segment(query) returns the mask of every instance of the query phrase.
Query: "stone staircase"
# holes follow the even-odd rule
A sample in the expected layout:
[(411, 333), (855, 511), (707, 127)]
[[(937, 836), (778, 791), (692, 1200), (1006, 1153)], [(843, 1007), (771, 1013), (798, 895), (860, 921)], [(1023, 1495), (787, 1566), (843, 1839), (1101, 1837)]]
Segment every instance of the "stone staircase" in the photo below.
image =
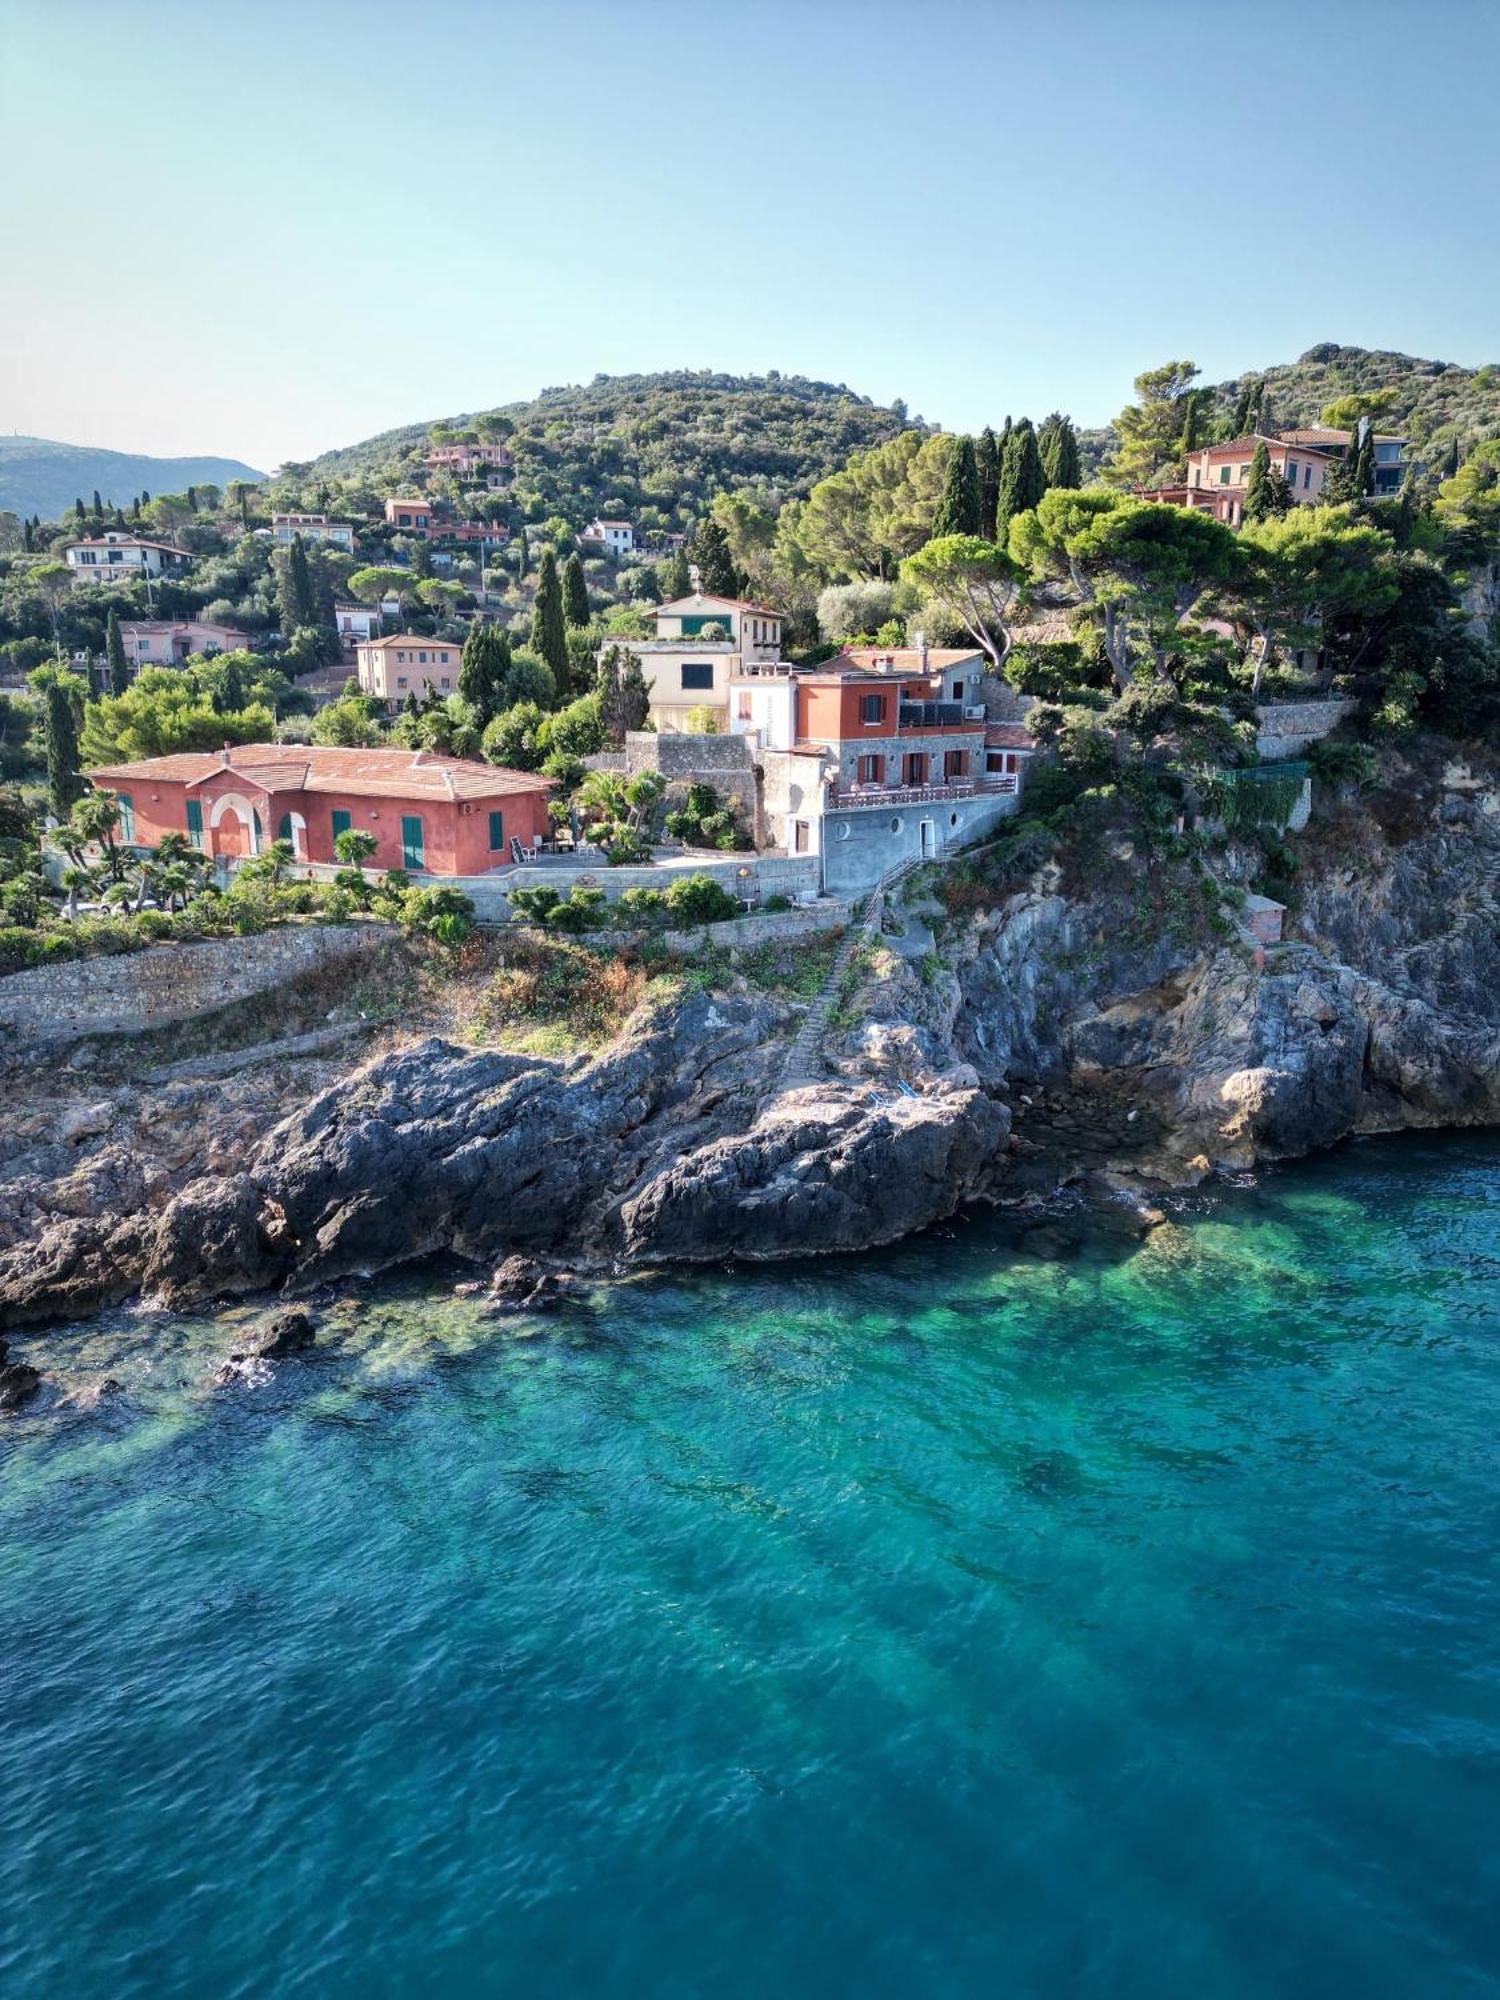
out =
[(923, 863), (915, 857), (904, 862), (883, 877), (871, 893), (859, 925), (848, 928), (818, 994), (812, 1000), (787, 1053), (780, 1079), (780, 1089), (791, 1089), (818, 1081), (824, 1073), (823, 1047), (829, 1022), (842, 982), (857, 950), (879, 939), (882, 929), (886, 898), (893, 889)]

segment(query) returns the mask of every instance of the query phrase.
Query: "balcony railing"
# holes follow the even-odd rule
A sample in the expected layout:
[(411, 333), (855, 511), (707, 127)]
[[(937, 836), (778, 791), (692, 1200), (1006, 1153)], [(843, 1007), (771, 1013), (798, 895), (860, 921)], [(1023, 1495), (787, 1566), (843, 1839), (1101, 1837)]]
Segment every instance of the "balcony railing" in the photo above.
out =
[(1003, 774), (987, 773), (979, 780), (979, 789), (983, 792), (991, 794), (1014, 794), (1018, 791), (1019, 780), (1015, 774)]
[(950, 802), (973, 796), (977, 787), (973, 780), (965, 778), (945, 783), (921, 786), (862, 784), (843, 787), (831, 781), (828, 792), (828, 808), (840, 810), (851, 808), (909, 806)]

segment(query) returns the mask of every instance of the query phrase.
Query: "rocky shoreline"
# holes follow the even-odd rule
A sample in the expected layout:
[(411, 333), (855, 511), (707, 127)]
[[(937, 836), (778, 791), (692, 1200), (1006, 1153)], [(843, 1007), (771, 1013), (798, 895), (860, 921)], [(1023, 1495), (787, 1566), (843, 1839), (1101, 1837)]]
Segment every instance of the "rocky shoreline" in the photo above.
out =
[(136, 1297), (171, 1309), (264, 1292), (289, 1296), (445, 1253), (487, 1270), (523, 1258), (496, 1301), (552, 1297), (558, 1271), (603, 1274), (660, 1265), (852, 1253), (892, 1242), (981, 1199), (1035, 1206), (1062, 1186), (1102, 1198), (1127, 1229), (1149, 1228), (1154, 1197), (1222, 1171), (1302, 1155), (1357, 1133), (1500, 1122), (1500, 926), (1492, 888), (1500, 862), (1496, 793), (1435, 790), (1410, 837), (1394, 842), (1346, 823), (1342, 846), (1311, 856), (1296, 936), (1261, 962), (1240, 939), (1185, 942), (1131, 919), (1132, 871), (1124, 856), (1115, 888), (1079, 897), (1048, 873), (943, 928), (940, 964), (884, 957), (861, 995), (858, 1024), (830, 1046), (827, 1080), (784, 1091), (777, 1080), (796, 1009), (743, 988), (693, 994), (638, 1016), (622, 1041), (597, 1056), (555, 1062), (417, 1038), (346, 1065), (326, 1052), (225, 1078), (89, 1096), (86, 1077), (33, 1095), (0, 1180), (0, 1328), (57, 1326)]

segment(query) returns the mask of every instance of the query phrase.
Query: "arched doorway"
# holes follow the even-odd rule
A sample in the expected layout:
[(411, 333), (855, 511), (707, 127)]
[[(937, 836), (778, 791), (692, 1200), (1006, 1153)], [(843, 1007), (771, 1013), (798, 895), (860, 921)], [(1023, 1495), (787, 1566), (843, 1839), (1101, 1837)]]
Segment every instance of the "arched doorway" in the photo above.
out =
[(212, 837), (212, 851), (217, 856), (230, 859), (259, 855), (262, 842), (262, 824), (258, 813), (250, 801), (241, 795), (230, 793), (222, 796), (214, 802), (209, 821)]
[(307, 832), (305, 819), (299, 812), (289, 811), (281, 815), (277, 827), (276, 839), (290, 844), (295, 860), (305, 862), (309, 859), (307, 843)]

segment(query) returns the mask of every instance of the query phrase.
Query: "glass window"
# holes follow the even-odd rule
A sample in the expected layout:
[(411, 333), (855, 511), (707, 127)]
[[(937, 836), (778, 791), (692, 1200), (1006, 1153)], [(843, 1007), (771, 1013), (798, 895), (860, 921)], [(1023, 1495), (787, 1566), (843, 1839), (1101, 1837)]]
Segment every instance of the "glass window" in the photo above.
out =
[(683, 663), (681, 670), (681, 686), (683, 691), (696, 691), (711, 690), (714, 683), (714, 664), (710, 663)]
[(398, 689), (405, 689), (408, 685), (407, 677), (403, 676), (398, 676), (397, 681), (397, 685)]
[(1231, 476), (1231, 467), (1226, 464), (1220, 467), (1220, 483), (1225, 485), (1229, 484)]
[(277, 839), (294, 845), (294, 837), (291, 812), (287, 812), (281, 815), (277, 829)]
[(1304, 490), (1308, 489), (1311, 485), (1312, 473), (1312, 465), (1308, 464), (1303, 466), (1303, 484)]
[(862, 723), (867, 724), (883, 722), (886, 714), (885, 697), (879, 694), (869, 694), (861, 697), (860, 704), (860, 715)]

